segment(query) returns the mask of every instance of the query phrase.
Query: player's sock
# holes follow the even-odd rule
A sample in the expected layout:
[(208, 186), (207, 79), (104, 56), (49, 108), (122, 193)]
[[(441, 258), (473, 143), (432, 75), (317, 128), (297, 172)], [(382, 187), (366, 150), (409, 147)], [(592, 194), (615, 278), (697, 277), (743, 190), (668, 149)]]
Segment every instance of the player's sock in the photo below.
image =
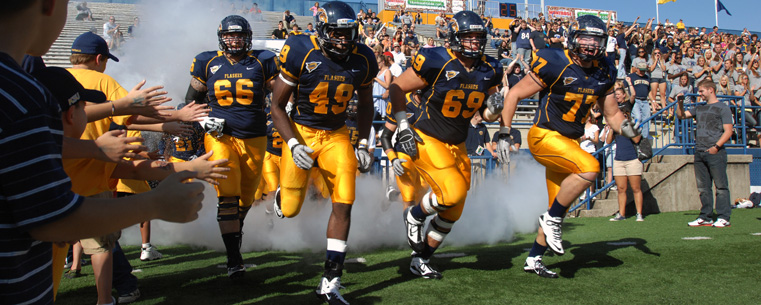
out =
[(555, 199), (552, 205), (548, 211), (548, 214), (552, 217), (564, 217), (568, 208), (563, 206)]
[(426, 260), (429, 260), (437, 249), (437, 247), (432, 247), (426, 243), (426, 244), (425, 248), (423, 252), (419, 254), (420, 257)]
[(228, 233), (222, 234), (222, 238), (226, 249), (228, 263), (228, 267), (236, 266), (242, 264), (242, 257), (240, 253), (240, 233), (236, 232), (237, 233)]
[(151, 247), (151, 243), (142, 243), (142, 249), (146, 249)]
[(423, 211), (420, 205), (419, 204), (414, 206), (410, 210), (410, 215), (416, 219), (416, 220), (423, 221), (427, 216)]
[(528, 256), (531, 257), (535, 257), (544, 254), (548, 248), (548, 246), (543, 246), (538, 243), (535, 240), (534, 243), (530, 251)]
[(347, 246), (345, 241), (337, 239), (327, 238), (327, 250), (326, 252), (327, 260), (334, 262), (338, 264), (343, 264), (346, 256), (346, 250)]

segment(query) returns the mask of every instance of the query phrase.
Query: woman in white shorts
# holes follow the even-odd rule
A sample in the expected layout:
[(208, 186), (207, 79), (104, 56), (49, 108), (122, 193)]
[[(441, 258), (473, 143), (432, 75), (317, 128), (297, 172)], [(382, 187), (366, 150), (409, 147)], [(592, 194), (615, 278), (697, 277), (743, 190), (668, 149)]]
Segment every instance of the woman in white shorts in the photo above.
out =
[(619, 212), (609, 221), (618, 221), (626, 219), (627, 190), (630, 186), (633, 194), (636, 210), (636, 221), (643, 221), (642, 211), (643, 207), (643, 196), (641, 188), (641, 178), (643, 170), (643, 165), (637, 157), (637, 152), (631, 139), (615, 133), (616, 151), (613, 163), (613, 176), (616, 182), (618, 194)]

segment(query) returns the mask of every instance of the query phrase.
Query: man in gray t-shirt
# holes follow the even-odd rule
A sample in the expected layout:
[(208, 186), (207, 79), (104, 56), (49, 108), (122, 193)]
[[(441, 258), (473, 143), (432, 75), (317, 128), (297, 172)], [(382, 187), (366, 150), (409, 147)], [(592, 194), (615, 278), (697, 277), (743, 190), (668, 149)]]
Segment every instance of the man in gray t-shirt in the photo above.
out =
[[(700, 215), (696, 220), (689, 222), (688, 226), (694, 227), (701, 226), (728, 227), (731, 213), (730, 197), (727, 174), (727, 155), (724, 145), (729, 141), (732, 134), (733, 124), (732, 116), (728, 106), (716, 98), (715, 83), (709, 80), (704, 80), (698, 86), (698, 91), (701, 97), (707, 104), (698, 106), (691, 111), (685, 111), (684, 106), (684, 99), (682, 94), (678, 95), (677, 115), (680, 119), (695, 118), (696, 122), (696, 140), (694, 158), (694, 169), (697, 187), (701, 204)], [(714, 198), (712, 187), (712, 181), (716, 189), (716, 212), (718, 216), (716, 222), (712, 219)]]

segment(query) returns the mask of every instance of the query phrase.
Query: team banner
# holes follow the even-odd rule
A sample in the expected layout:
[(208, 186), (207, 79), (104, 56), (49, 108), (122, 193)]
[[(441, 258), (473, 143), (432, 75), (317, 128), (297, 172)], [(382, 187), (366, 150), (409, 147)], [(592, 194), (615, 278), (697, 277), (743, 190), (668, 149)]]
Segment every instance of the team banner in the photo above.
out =
[(445, 11), (447, 8), (447, 0), (406, 0), (406, 9), (413, 9), (427, 11)]
[(593, 15), (601, 18), (605, 23), (610, 17), (612, 22), (615, 22), (617, 18), (617, 14), (615, 11), (611, 11), (591, 9), (585, 9), (564, 7), (552, 6), (547, 6), (547, 16), (550, 18), (559, 18), (563, 19), (572, 18), (577, 18), (584, 15)]
[(405, 6), (405, 0), (387, 0), (385, 1), (387, 9), (388, 8), (392, 8), (403, 7)]

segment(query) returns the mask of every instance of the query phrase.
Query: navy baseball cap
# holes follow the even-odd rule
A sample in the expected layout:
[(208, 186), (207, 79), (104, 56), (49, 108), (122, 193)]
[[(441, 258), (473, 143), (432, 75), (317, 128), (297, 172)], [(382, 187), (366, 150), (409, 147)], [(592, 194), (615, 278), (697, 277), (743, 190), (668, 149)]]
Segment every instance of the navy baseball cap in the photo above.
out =
[(57, 67), (48, 67), (34, 71), (33, 76), (43, 84), (53, 95), (58, 101), (62, 111), (66, 111), (72, 106), (81, 101), (96, 103), (101, 103), (106, 102), (106, 97), (104, 93), (96, 90), (89, 90), (84, 88), (70, 72), (63, 68)]
[(91, 32), (85, 32), (76, 38), (72, 45), (71, 52), (73, 54), (86, 54), (99, 55), (97, 54), (107, 55), (108, 57), (116, 62), (119, 62), (119, 59), (109, 52), (108, 45), (104, 39), (98, 35)]

